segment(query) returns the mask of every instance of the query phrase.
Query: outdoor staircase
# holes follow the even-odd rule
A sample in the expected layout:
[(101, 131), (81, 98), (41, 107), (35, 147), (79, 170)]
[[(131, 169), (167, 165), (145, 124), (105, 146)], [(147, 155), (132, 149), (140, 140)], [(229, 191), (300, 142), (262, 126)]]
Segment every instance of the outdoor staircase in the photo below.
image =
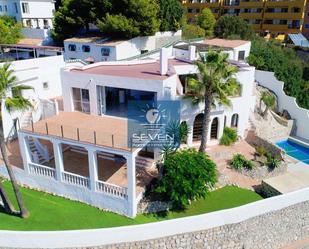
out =
[(30, 137), (29, 136), (28, 142), (29, 140), (29, 148), (31, 152), (32, 159), (34, 163), (42, 165), (48, 162), (52, 159), (49, 157), (49, 153), (47, 147), (41, 144), (38, 139)]

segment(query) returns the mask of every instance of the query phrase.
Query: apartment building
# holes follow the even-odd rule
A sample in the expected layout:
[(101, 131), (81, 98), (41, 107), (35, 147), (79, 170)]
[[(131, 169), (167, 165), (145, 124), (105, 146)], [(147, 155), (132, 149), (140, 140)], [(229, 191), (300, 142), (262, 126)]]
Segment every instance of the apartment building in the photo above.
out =
[[(158, 174), (155, 163), (161, 157), (160, 148), (150, 147), (147, 140), (143, 142), (140, 147), (132, 147), (130, 143), (129, 122), (140, 116), (129, 117), (130, 101), (160, 103), (167, 101), (180, 104), (178, 114), (180, 122), (186, 122), (190, 129), (187, 139), (181, 146), (188, 147), (199, 145), (202, 133), (203, 103), (195, 105), (185, 98), (187, 77), (198, 72), (193, 62), (198, 58), (199, 54), (195, 45), (181, 48), (183, 53), (187, 53), (187, 57), (178, 58), (178, 53), (173, 52), (174, 48), (162, 48), (157, 58), (134, 61), (100, 62), (84, 66), (80, 65), (68, 66), (61, 71), (63, 103), (63, 111), (57, 112), (54, 116), (34, 122), (30, 125), (19, 130), (19, 141), (23, 162), (22, 177), (23, 183), (39, 189), (84, 202), (100, 208), (104, 208), (133, 218), (137, 212), (137, 206), (144, 194), (146, 187)], [(237, 53), (241, 61), (233, 60), (229, 62), (240, 69), (235, 76), (242, 87), (239, 96), (230, 97), (232, 107), (226, 107), (217, 103), (211, 111), (211, 121), (208, 135), (208, 145), (217, 145), (225, 126), (234, 127), (240, 137), (245, 137), (246, 131), (249, 125), (249, 116), (254, 107), (255, 100), (254, 93), (255, 82), (254, 80), (255, 68), (242, 61), (244, 55), (249, 54), (250, 42), (237, 42), (240, 44), (233, 44), (233, 48), (242, 48)], [(223, 49), (228, 53), (233, 54), (236, 50), (228, 48)], [(142, 118), (149, 121), (148, 111)], [(217, 40), (217, 46), (221, 48), (222, 40)], [(151, 116), (153, 108), (161, 108), (150, 105)], [(213, 47), (216, 41), (211, 41)], [(166, 108), (167, 113), (172, 111)]]
[(22, 23), (25, 28), (44, 29), (48, 29), (52, 28), (52, 20), (54, 15), (55, 7), (54, 0), (0, 0), (0, 15), (6, 15), (14, 17), (17, 21)]
[(281, 0), (182, 0), (182, 4), (187, 10), (187, 14), (189, 21), (194, 21), (195, 16), (204, 8), (210, 8), (216, 17), (217, 18), (225, 14), (234, 14), (239, 16), (246, 20), (250, 24), (256, 32), (264, 33), (268, 33), (275, 37), (279, 35), (285, 35), (291, 33), (299, 33), (301, 32), (308, 37), (309, 27), (309, 12), (308, 8), (309, 5), (308, 0), (293, 0), (289, 1)]

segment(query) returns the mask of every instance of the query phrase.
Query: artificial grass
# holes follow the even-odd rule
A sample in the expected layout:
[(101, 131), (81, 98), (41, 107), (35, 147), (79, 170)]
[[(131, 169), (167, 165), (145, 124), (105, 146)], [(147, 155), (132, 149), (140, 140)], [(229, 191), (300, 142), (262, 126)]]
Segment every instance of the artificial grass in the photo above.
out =
[[(194, 201), (189, 208), (183, 211), (171, 211), (166, 213), (143, 215), (139, 215), (134, 219), (129, 218), (109, 212), (102, 211), (98, 209), (85, 204), (33, 190), (21, 188), (22, 195), (27, 207), (30, 212), (30, 218), (24, 219), (14, 216), (8, 215), (0, 211), (0, 230), (13, 230), (28, 231), (39, 230), (43, 231), (52, 230), (64, 230), (85, 229), (111, 227), (146, 223), (182, 217), (200, 214), (239, 206), (262, 199), (263, 198), (254, 192), (233, 186), (226, 186), (226, 187), (213, 191), (204, 199)], [(4, 184), (11, 199), (14, 199), (10, 183), (6, 181)], [(16, 207), (16, 202), (13, 203)]]

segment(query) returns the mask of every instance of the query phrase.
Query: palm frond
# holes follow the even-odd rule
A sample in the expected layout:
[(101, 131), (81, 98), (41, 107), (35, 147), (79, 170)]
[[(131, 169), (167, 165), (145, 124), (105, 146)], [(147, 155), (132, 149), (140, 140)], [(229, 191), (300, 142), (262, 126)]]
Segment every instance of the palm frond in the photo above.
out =
[(32, 108), (32, 106), (31, 102), (27, 99), (24, 98), (20, 96), (16, 96), (18, 97), (9, 97), (5, 99), (5, 105), (6, 109), (10, 112), (17, 110), (26, 110), (30, 108)]

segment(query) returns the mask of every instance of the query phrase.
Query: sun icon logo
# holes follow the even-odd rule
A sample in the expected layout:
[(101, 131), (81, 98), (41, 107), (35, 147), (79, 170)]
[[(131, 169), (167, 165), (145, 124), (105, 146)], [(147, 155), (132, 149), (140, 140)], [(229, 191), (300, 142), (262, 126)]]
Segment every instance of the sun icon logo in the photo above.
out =
[(139, 117), (144, 117), (150, 125), (157, 124), (163, 119), (164, 119), (167, 117), (165, 113), (166, 113), (166, 110), (164, 109), (162, 110), (160, 109), (161, 105), (160, 105), (157, 107), (154, 106), (154, 103), (151, 107), (149, 104), (146, 104), (146, 108), (141, 109), (141, 110), (143, 113), (144, 114)]

